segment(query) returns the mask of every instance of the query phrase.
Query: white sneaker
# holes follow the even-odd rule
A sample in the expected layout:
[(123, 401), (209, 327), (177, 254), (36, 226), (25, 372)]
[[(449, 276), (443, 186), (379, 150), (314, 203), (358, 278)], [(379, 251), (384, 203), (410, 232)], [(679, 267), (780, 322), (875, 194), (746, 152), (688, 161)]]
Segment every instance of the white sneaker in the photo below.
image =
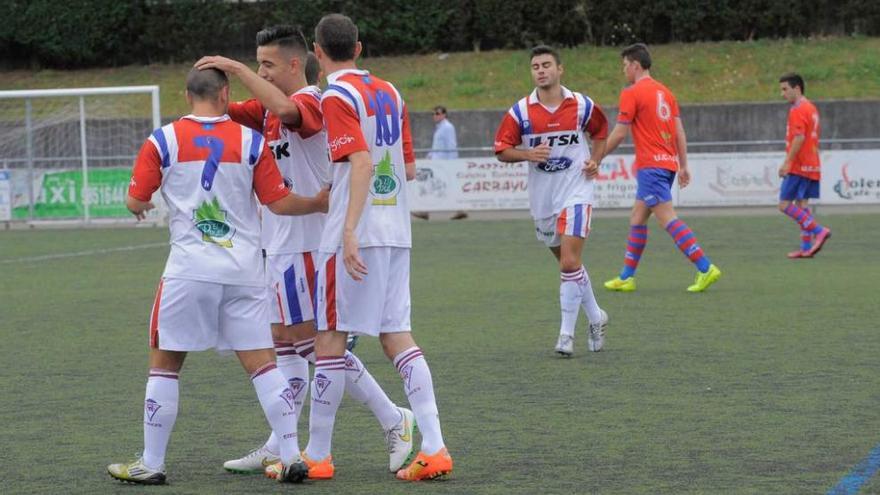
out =
[(415, 428), (415, 421), (414, 414), (409, 409), (403, 408), (398, 408), (401, 414), (401, 420), (393, 427), (385, 432), (387, 449), (389, 454), (389, 471), (395, 472), (402, 468), (413, 454), (413, 436)]
[(165, 484), (166, 480), (165, 466), (161, 466), (158, 470), (147, 467), (143, 462), (142, 457), (130, 463), (126, 464), (112, 464), (107, 467), (109, 475), (118, 480), (131, 483), (150, 485), (158, 485)]
[(280, 461), (278, 455), (271, 452), (264, 445), (241, 458), (227, 461), (223, 465), (224, 469), (230, 472), (242, 474), (260, 473), (264, 472), (265, 468)]
[(572, 336), (564, 335), (560, 335), (557, 342), (555, 349), (556, 352), (565, 357), (570, 357), (573, 353), (574, 338)]
[(608, 315), (604, 310), (600, 310), (601, 314), (600, 320), (594, 323), (590, 323), (589, 327), (588, 342), (588, 350), (592, 352), (597, 352), (601, 351), (604, 345), (604, 340), (605, 332), (609, 319)]

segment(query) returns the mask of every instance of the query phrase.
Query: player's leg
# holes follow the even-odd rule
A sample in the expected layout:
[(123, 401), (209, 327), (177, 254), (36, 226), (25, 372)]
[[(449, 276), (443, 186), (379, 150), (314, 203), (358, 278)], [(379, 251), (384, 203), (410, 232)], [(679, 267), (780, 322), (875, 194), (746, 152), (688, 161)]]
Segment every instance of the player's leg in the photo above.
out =
[(166, 479), (164, 462), (168, 443), (177, 417), (179, 397), (178, 376), (186, 355), (185, 352), (163, 351), (155, 348), (150, 350), (149, 365), (149, 373), (146, 387), (144, 407), (144, 448), (141, 458), (126, 464), (113, 464), (107, 467), (111, 477), (125, 481), (143, 484), (164, 484)]
[(295, 399), (286, 379), (276, 365), (274, 348), (270, 326), (264, 323), (270, 320), (264, 288), (240, 286), (223, 286), (224, 296), (220, 311), (219, 326), (219, 339), (235, 351), (243, 367), (250, 377), (266, 418), (279, 440), (278, 452), (283, 468), (279, 481), (301, 482), (307, 474), (307, 469), (300, 457), (297, 433)]
[(804, 257), (811, 257), (821, 250), (824, 244), (831, 235), (831, 231), (817, 222), (807, 206), (807, 201), (812, 198), (819, 198), (819, 182), (789, 173), (783, 180), (780, 190), (780, 198), (779, 209), (797, 223), (801, 229), (802, 240), (808, 234), (815, 237), (809, 249), (804, 252), (802, 243), (801, 256), (791, 256), (795, 253), (789, 253), (789, 258)]
[(446, 475), (452, 471), (452, 460), (447, 451), (442, 434), (431, 372), (426, 359), (411, 335), (409, 274), (410, 266), (410, 250), (402, 248), (381, 248), (387, 264), (375, 263), (369, 264), (371, 276), (376, 269), (387, 281), (382, 307), (382, 316), (379, 327), (381, 344), (386, 355), (395, 366), (403, 381), (404, 390), (422, 435), (421, 448), (415, 460), (407, 467), (397, 471), (397, 478), (408, 480), (431, 479)]
[(686, 289), (690, 292), (702, 292), (719, 279), (721, 275), (720, 269), (712, 263), (704, 253), (694, 233), (684, 221), (679, 219), (670, 201), (664, 201), (653, 206), (652, 211), (660, 224), (664, 227), (679, 249), (695, 266), (698, 271), (694, 283)]
[(629, 292), (636, 290), (635, 275), (639, 262), (647, 243), (648, 235), (647, 221), (651, 214), (650, 208), (641, 199), (636, 199), (631, 211), (630, 222), (630, 230), (627, 240), (623, 267), (618, 277), (605, 282), (604, 286), (609, 290)]
[(272, 348), (263, 349), (237, 350), (236, 353), (243, 367), (250, 377), (265, 416), (273, 431), (279, 438), (278, 446), (280, 461), (282, 465), (279, 481), (300, 483), (307, 477), (308, 469), (300, 456), (297, 434), (296, 414), (293, 394), (281, 372), (275, 362), (275, 354)]
[(122, 481), (144, 484), (164, 484), (166, 479), (164, 462), (167, 447), (177, 416), (179, 398), (178, 375), (188, 351), (202, 350), (213, 346), (216, 338), (216, 325), (210, 324), (217, 321), (218, 308), (222, 297), (222, 285), (176, 279), (163, 279), (159, 284), (151, 313), (149, 327), (150, 369), (145, 392), (143, 431), (144, 435), (143, 455), (134, 462), (110, 465), (107, 470), (111, 476)]

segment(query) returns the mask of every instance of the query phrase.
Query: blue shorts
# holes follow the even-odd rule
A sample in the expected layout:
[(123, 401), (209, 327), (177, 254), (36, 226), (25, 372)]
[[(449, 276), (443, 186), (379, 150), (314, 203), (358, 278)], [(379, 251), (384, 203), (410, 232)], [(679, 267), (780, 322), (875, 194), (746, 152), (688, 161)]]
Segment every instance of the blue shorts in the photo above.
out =
[(672, 200), (671, 189), (676, 173), (670, 170), (661, 168), (642, 168), (637, 173), (637, 184), (636, 199), (642, 201), (649, 207), (653, 207), (661, 203), (667, 202)]
[(780, 192), (779, 197), (780, 201), (790, 201), (810, 199), (820, 197), (820, 185), (819, 181), (813, 180), (799, 175), (791, 174), (787, 174), (784, 178), (780, 188)]

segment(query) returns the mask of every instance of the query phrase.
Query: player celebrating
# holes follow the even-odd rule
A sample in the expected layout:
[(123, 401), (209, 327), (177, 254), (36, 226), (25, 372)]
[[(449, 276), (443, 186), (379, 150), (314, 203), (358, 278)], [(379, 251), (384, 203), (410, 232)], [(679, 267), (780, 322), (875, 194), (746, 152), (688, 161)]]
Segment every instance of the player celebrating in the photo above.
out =
[[(264, 132), (288, 186), (300, 194), (313, 194), (329, 182), (330, 166), (320, 104), (320, 89), (306, 78), (308, 52), (305, 40), (300, 30), (290, 26), (277, 26), (260, 31), (256, 37), (259, 68), (256, 74), (241, 63), (222, 57), (205, 57), (195, 64), (197, 68), (218, 68), (238, 77), (257, 98), (230, 105), (229, 112), (234, 121)], [(297, 417), (302, 408), (309, 381), (308, 362), (315, 362), (314, 343), (316, 332), (312, 305), (317, 251), (326, 216), (320, 213), (299, 217), (279, 216), (263, 210), (263, 246), (267, 253), (266, 264), (269, 277), (272, 326), (279, 368), (286, 377), (296, 397)], [(370, 407), (384, 429), (389, 456), (389, 469), (394, 472), (401, 468), (412, 453), (413, 414), (408, 409), (398, 408), (387, 396), (357, 356), (345, 351), (345, 390), (358, 401)], [(278, 438), (274, 432), (262, 447), (241, 458), (224, 462), (225, 469), (234, 472), (260, 472), (279, 461)], [(314, 469), (309, 472), (312, 478), (327, 477)]]
[(347, 333), (378, 336), (386, 354), (392, 360), (404, 382), (404, 389), (422, 434), (421, 450), (412, 464), (396, 473), (399, 479), (418, 480), (440, 477), (452, 471), (453, 464), (443, 441), (430, 371), (421, 351), (411, 335), (409, 281), (411, 237), (406, 181), (414, 176), (415, 168), (408, 114), (402, 98), (392, 84), (356, 67), (355, 61), (361, 52), (357, 27), (347, 16), (332, 14), (323, 17), (316, 27), (315, 53), (329, 82), (321, 102), (333, 166), (333, 194), (320, 249), (322, 257), (318, 270), (315, 308), (319, 333), (316, 342), (317, 361), (312, 386), (309, 443), (303, 456), (306, 464), (332, 474), (331, 440), (336, 413), (343, 395), (344, 358)]
[[(590, 230), (593, 193), (593, 177), (598, 171), (598, 164), (590, 156), (601, 157), (607, 135), (607, 119), (599, 106), (586, 96), (573, 92), (560, 84), (563, 69), (558, 52), (547, 46), (541, 45), (531, 49), (531, 74), (536, 87), (530, 95), (518, 101), (505, 115), (497, 132), (494, 145), (496, 156), (503, 162), (529, 161), (528, 187), (531, 213), (535, 222), (537, 238), (545, 243), (559, 262), (561, 275), (560, 292), (561, 320), (560, 333), (555, 351), (564, 356), (573, 354), (574, 333), (580, 306), (584, 308), (589, 321), (588, 349), (593, 352), (602, 350), (608, 316), (598, 305), (586, 270), (581, 261), (583, 247)], [(587, 147), (587, 135), (592, 147)]]
[(798, 74), (788, 73), (779, 79), (782, 97), (791, 104), (788, 116), (786, 135), (786, 157), (779, 169), (779, 175), (783, 180), (780, 190), (779, 210), (794, 220), (801, 228), (801, 248), (787, 254), (790, 259), (811, 258), (821, 250), (825, 243), (831, 236), (831, 230), (817, 223), (809, 210), (808, 203), (810, 198), (819, 198), (820, 190), (819, 184), (820, 178), (819, 136), (820, 132), (819, 115), (815, 105), (804, 96), (804, 81)]
[(691, 229), (677, 216), (671, 202), (671, 188), (677, 171), (680, 188), (686, 187), (690, 180), (687, 158), (687, 142), (676, 99), (667, 87), (650, 77), (651, 57), (645, 44), (637, 43), (622, 50), (623, 67), (629, 86), (621, 92), (618, 121), (609, 137), (605, 154), (612, 153), (632, 129), (633, 142), (636, 150), (635, 167), (637, 178), (637, 192), (630, 219), (630, 228), (623, 268), (619, 276), (604, 283), (608, 290), (628, 292), (636, 290), (635, 273), (648, 238), (647, 221), (652, 212), (685, 256), (694, 263), (698, 271), (694, 283), (686, 289), (690, 292), (702, 292), (719, 279), (722, 273), (704, 253)]
[(214, 348), (233, 348), (252, 381), (268, 421), (279, 437), (279, 454), (283, 464), (280, 481), (301, 482), (308, 473), (300, 458), (295, 423), (288, 417), (295, 414), (293, 392), (276, 364), (268, 321), (260, 248), (260, 227), (256, 198), (276, 214), (295, 215), (327, 210), (327, 190), (312, 199), (296, 196), (287, 190), (263, 137), (256, 131), (232, 122), (226, 113), (229, 93), (227, 76), (219, 70), (191, 70), (186, 80), (186, 98), (192, 109), (192, 114), (156, 130), (141, 148), (133, 170), (127, 206), (139, 220), (153, 205), (148, 201), (159, 187), (170, 211), (171, 250), (155, 299), (150, 322), (150, 366), (144, 410), (144, 448), (142, 457), (132, 463), (108, 465), (110, 475), (119, 480), (144, 484), (164, 484), (166, 477), (164, 464), (165, 452), (178, 411), (178, 376), (187, 352)]

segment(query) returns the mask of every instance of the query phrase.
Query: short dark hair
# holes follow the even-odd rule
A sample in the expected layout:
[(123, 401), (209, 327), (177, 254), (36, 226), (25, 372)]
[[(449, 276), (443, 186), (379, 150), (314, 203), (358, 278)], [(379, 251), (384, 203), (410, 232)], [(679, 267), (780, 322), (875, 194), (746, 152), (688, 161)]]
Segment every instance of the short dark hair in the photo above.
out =
[(305, 76), (307, 84), (312, 85), (317, 85), (319, 77), (320, 69), (319, 61), (314, 53), (310, 51), (307, 55), (305, 65)]
[(300, 55), (305, 56), (308, 51), (308, 46), (301, 30), (295, 26), (287, 25), (278, 25), (263, 29), (256, 34), (256, 43), (258, 47), (267, 46), (278, 46), (296, 51)]
[(433, 108), (435, 114), (439, 113), (443, 115), (447, 115), (447, 108), (441, 105), (438, 105)]
[(636, 43), (624, 48), (621, 52), (621, 57), (629, 60), (638, 62), (643, 69), (647, 70), (651, 68), (652, 63), (650, 54), (647, 46), (643, 43)]
[(223, 71), (214, 68), (206, 69), (202, 69), (192, 68), (188, 74), (186, 80), (186, 90), (193, 98), (201, 100), (212, 100), (217, 99), (221, 90), (229, 85), (228, 77)]
[(332, 61), (339, 62), (353, 60), (355, 56), (355, 51), (358, 40), (358, 28), (350, 18), (341, 14), (327, 14), (320, 20), (315, 29), (315, 41)]
[(779, 82), (780, 83), (784, 82), (788, 83), (791, 88), (800, 87), (802, 94), (805, 94), (805, 84), (803, 78), (799, 74), (795, 73), (787, 73), (780, 77)]
[(530, 51), (530, 60), (538, 56), (547, 54), (552, 55), (557, 65), (561, 64), (561, 58), (557, 50), (547, 45), (542, 45), (534, 46)]

